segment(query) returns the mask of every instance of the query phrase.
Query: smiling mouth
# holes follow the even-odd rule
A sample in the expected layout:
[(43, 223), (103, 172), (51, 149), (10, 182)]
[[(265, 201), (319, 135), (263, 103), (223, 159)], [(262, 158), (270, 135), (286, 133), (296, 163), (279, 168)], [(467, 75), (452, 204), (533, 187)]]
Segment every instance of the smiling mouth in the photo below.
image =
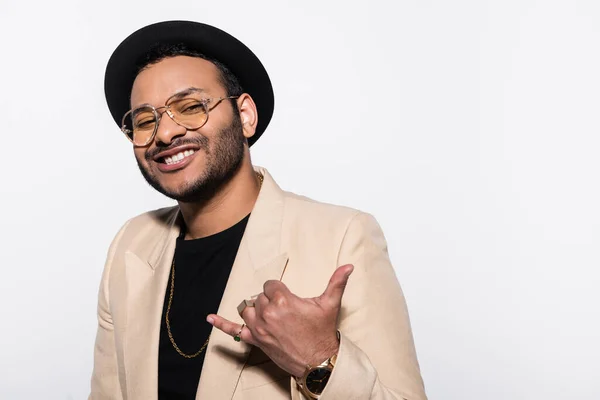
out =
[(188, 157), (192, 155), (197, 151), (193, 150), (185, 150), (171, 156), (161, 157), (158, 161), (165, 164), (170, 165), (175, 165), (181, 163)]

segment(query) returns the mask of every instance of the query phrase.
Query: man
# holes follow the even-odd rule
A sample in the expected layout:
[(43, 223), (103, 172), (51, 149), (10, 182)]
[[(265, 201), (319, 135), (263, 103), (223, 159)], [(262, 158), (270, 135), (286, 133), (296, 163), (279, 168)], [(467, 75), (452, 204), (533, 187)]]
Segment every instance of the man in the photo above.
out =
[(270, 80), (262, 64), (244, 44), (217, 28), (193, 22), (172, 21), (149, 25), (133, 33), (118, 46), (107, 65), (104, 89), (112, 116), (131, 142), (141, 172), (150, 185), (179, 204), (175, 207), (157, 210), (132, 218), (123, 226), (110, 247), (99, 293), (97, 338), (90, 399), (394, 399), (421, 400), (426, 398), (414, 347), (406, 305), (388, 256), (384, 236), (372, 216), (352, 209), (319, 203), (281, 190), (264, 168), (252, 166), (249, 148), (263, 134), (272, 116), (274, 101)]

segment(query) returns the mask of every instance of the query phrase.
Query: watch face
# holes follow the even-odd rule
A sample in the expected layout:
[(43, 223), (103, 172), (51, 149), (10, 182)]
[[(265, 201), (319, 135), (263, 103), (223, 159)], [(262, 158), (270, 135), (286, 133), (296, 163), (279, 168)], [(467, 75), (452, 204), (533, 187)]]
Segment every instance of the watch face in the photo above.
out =
[(316, 395), (320, 395), (323, 391), (329, 379), (331, 374), (331, 370), (324, 368), (317, 368), (309, 373), (306, 378), (306, 388), (312, 393)]

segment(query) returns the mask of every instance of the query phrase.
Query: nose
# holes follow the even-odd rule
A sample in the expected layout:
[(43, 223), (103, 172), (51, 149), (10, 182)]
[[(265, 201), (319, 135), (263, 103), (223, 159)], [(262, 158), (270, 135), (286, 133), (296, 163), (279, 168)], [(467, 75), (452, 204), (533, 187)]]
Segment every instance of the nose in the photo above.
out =
[(168, 111), (164, 111), (159, 121), (155, 138), (156, 144), (163, 144), (168, 145), (173, 142), (174, 139), (180, 136), (184, 136), (187, 130), (183, 127), (176, 123), (169, 115)]

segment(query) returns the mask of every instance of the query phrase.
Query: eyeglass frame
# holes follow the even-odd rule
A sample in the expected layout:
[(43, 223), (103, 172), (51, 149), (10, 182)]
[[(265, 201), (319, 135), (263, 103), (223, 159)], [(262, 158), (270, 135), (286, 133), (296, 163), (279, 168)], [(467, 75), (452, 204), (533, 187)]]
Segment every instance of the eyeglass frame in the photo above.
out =
[[(132, 144), (136, 147), (144, 147), (149, 145), (154, 139), (158, 130), (163, 114), (166, 113), (177, 125), (181, 126), (187, 130), (197, 130), (203, 127), (209, 120), (209, 113), (220, 104), (223, 100), (230, 99), (236, 99), (241, 96), (236, 96), (216, 97), (201, 99), (200, 102), (206, 113), (206, 119), (198, 128), (189, 128), (183, 125), (175, 119), (173, 114), (170, 109), (171, 105), (169, 103), (175, 96), (181, 96), (181, 98), (176, 101), (185, 100), (191, 93), (203, 91), (201, 89), (191, 88), (191, 89), (182, 91), (181, 93), (176, 93), (167, 99), (164, 106), (159, 107), (155, 107), (149, 104), (143, 104), (126, 112), (122, 118), (121, 130)], [(130, 130), (125, 127), (125, 120), (128, 115), (139, 109), (147, 107), (151, 109), (156, 119), (155, 127), (153, 132), (144, 144), (136, 144), (133, 139), (134, 131)], [(215, 104), (212, 107), (208, 108), (208, 104), (216, 100)], [(132, 137), (128, 137), (130, 133)], [(159, 112), (162, 109), (166, 110)]]

